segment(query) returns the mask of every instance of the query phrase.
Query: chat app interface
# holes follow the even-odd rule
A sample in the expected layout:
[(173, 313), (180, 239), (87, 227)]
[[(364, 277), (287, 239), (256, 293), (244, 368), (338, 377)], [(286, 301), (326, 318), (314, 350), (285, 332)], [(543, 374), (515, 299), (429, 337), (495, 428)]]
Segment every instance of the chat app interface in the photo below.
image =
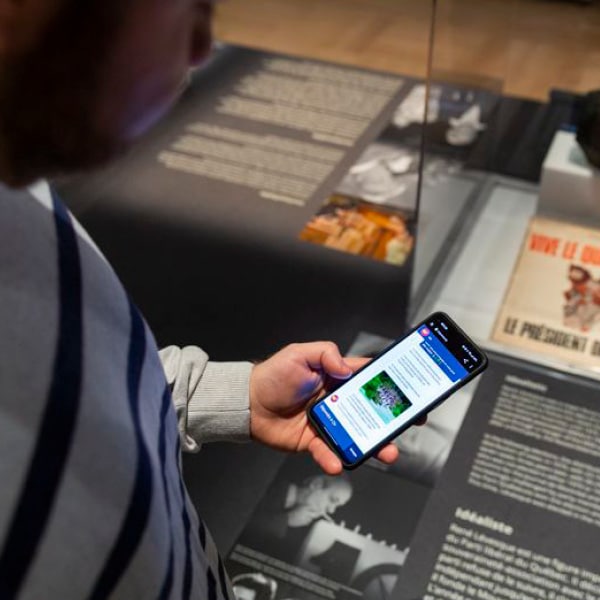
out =
[(480, 364), (481, 358), (442, 317), (421, 325), (415, 331), (380, 358), (372, 362), (350, 381), (315, 405), (313, 414), (338, 446), (348, 463), (356, 462), (375, 445), (393, 433), (399, 425), (414, 416), (465, 377)]

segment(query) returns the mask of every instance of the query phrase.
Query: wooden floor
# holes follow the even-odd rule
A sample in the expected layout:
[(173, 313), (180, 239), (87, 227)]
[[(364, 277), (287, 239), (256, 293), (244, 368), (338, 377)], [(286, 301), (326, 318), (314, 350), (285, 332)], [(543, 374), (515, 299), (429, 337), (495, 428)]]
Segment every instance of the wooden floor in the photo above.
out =
[(587, 4), (564, 0), (437, 0), (434, 7), (434, 0), (226, 0), (218, 6), (215, 27), (216, 37), (222, 41), (285, 53), (420, 77), (426, 76), (432, 27), (434, 32), (432, 67), (434, 78), (475, 83), (509, 95), (545, 100), (551, 88), (582, 92), (600, 88), (600, 0)]

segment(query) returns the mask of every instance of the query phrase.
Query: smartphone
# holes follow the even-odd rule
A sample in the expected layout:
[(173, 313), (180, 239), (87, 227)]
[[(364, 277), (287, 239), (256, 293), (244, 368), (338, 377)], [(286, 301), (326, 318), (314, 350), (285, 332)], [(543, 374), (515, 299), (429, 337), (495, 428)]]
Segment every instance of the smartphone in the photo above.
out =
[(366, 460), (458, 389), (484, 371), (489, 361), (483, 352), (445, 313), (436, 312), (425, 319), (404, 336), (394, 342), (332, 392), (318, 400), (307, 409), (308, 419), (318, 433), (340, 458), (345, 468), (352, 469)]

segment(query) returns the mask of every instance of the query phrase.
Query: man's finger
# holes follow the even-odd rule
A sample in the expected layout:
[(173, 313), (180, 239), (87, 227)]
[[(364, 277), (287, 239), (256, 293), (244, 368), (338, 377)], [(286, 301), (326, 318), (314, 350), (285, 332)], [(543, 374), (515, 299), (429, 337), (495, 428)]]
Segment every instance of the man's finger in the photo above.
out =
[(314, 460), (321, 468), (324, 472), (330, 475), (337, 475), (341, 473), (343, 469), (341, 461), (327, 446), (324, 441), (316, 437), (309, 443), (308, 449)]
[(343, 379), (348, 377), (352, 374), (352, 370), (344, 360), (336, 344), (331, 341), (317, 341), (313, 342), (308, 342), (292, 344), (286, 347), (286, 351), (294, 353), (312, 369), (323, 370), (331, 376)]
[(355, 371), (362, 367), (366, 364), (372, 360), (370, 358), (362, 357), (344, 357), (345, 363), (351, 367), (353, 371)]
[(387, 464), (392, 464), (397, 460), (399, 456), (399, 452), (397, 447), (393, 444), (389, 444), (381, 449), (377, 455), (377, 458), (381, 461)]

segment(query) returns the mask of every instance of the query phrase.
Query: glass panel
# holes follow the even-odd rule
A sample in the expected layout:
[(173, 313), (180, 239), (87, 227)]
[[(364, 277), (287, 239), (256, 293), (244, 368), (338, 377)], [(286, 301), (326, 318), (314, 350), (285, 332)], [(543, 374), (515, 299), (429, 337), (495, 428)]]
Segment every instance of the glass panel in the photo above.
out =
[[(208, 64), (195, 72), (176, 107), (132, 152), (103, 172), (63, 182), (61, 194), (110, 259), (137, 300), (162, 345), (179, 340), (199, 341), (216, 361), (265, 355), (292, 341), (331, 339), (347, 350), (361, 331), (397, 338), (406, 328), (412, 274), (422, 127), (422, 103), (398, 116), (396, 108), (414, 86), (423, 92), (429, 57), (432, 1), (396, 0), (229, 0), (216, 4), (215, 51)], [(217, 293), (211, 295), (189, 287), (189, 273), (197, 268), (197, 257), (203, 257), (204, 278)], [(173, 304), (172, 290), (186, 287), (186, 296)], [(146, 265), (177, 265), (176, 269), (139, 268), (141, 258)]]
[[(445, 249), (428, 272), (428, 279), (414, 300), (415, 317), (434, 308), (453, 312), (473, 336), (494, 348), (510, 353), (526, 352), (561, 369), (596, 363), (591, 336), (597, 328), (595, 301), (582, 297), (576, 307), (572, 265), (576, 265), (594, 286), (600, 279), (594, 248), (600, 221), (600, 175), (577, 139), (584, 130), (582, 119), (589, 109), (587, 93), (600, 88), (600, 5), (594, 1), (557, 0), (551, 1), (527, 0), (436, 0), (434, 8), (434, 32), (427, 116), (424, 131), (424, 176), (421, 190), (420, 233), (443, 214), (454, 215), (455, 226), (440, 245)], [(443, 187), (430, 185), (427, 165), (456, 160)], [(470, 178), (474, 185), (471, 194), (457, 202), (449, 191), (449, 183)], [(417, 263), (424, 252), (422, 245), (417, 246)], [(543, 239), (551, 246), (534, 245)], [(571, 224), (585, 225), (585, 231)], [(598, 114), (597, 105), (590, 114)]]

